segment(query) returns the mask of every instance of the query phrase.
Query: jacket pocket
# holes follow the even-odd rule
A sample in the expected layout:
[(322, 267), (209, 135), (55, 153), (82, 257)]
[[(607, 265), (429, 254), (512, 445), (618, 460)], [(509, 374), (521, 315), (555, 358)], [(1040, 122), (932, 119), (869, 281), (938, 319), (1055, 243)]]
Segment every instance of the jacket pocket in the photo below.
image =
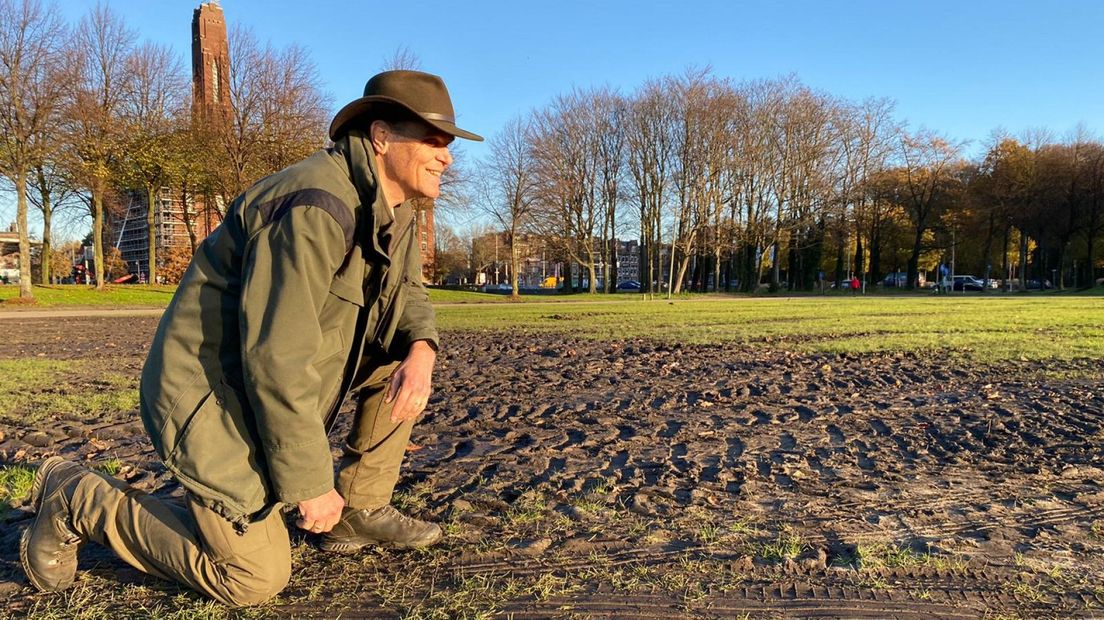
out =
[(343, 277), (338, 277), (333, 280), (330, 286), (329, 292), (337, 297), (361, 307), (365, 306), (363, 286), (353, 281), (353, 278)]
[(225, 503), (232, 513), (252, 514), (264, 507), (266, 496), (265, 476), (262, 464), (263, 459), (258, 450), (258, 442), (248, 427), (239, 397), (235, 391), (223, 382), (219, 382), (200, 403), (179, 434), (175, 445), (165, 461), (184, 486), (201, 497)]
[(322, 341), (317, 354), (313, 363), (315, 366), (341, 352), (344, 348), (344, 344), (340, 328), (334, 328), (327, 331), (323, 334)]

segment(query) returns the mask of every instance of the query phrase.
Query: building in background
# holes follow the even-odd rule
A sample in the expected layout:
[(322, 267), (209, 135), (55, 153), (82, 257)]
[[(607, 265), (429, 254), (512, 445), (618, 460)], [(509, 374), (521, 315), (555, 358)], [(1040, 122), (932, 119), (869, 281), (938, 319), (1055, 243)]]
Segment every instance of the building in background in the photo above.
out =
[[(568, 278), (579, 287), (586, 279), (585, 269), (565, 258), (564, 239), (530, 233), (518, 233), (516, 241), (519, 261), (518, 276), (520, 289), (554, 288)], [(511, 264), (511, 252), (508, 233), (504, 232), (490, 232), (472, 239), (469, 259), (470, 281), (466, 274), (462, 279), (477, 285), (496, 285), (510, 282)], [(611, 286), (627, 281), (639, 281), (639, 243), (635, 240), (623, 241), (617, 240), (616, 247), (617, 280)], [(604, 282), (611, 267), (599, 258), (595, 268), (600, 285)], [(462, 278), (453, 278), (445, 283), (460, 284)], [(601, 256), (600, 248), (596, 247), (595, 254)]]
[[(9, 284), (18, 283), (20, 279), (19, 250), (19, 235), (13, 222), (8, 231), (0, 232), (0, 283)], [(38, 240), (30, 239), (32, 265), (38, 261), (41, 254), (42, 242)]]
[(436, 272), (436, 264), (434, 210), (434, 201), (430, 199), (412, 201), (415, 214), (418, 238), (422, 262), (422, 277), (424, 283), (434, 283)]
[[(192, 24), (192, 70), (193, 116), (200, 118), (226, 118), (231, 113), (229, 90), (230, 57), (226, 23), (221, 7), (215, 2), (207, 2), (194, 9)], [(184, 199), (170, 187), (162, 187), (154, 199), (154, 221), (159, 267), (163, 266), (173, 248), (187, 248), (190, 252), (193, 245), (211, 233), (221, 220), (204, 205), (202, 197)], [(146, 195), (139, 190), (123, 193), (114, 211), (108, 215), (112, 243), (120, 252), (129, 272), (141, 279), (148, 270), (149, 251)]]
[(210, 116), (214, 114), (226, 115), (231, 111), (229, 91), (230, 56), (226, 22), (221, 7), (215, 2), (207, 2), (196, 8), (193, 13), (192, 29), (193, 115)]
[[(210, 210), (203, 207), (202, 201), (189, 199), (187, 203), (178, 195), (174, 196), (171, 187), (162, 187), (155, 197), (155, 230), (159, 268), (164, 266), (172, 248), (186, 248), (191, 253), (193, 241), (197, 244), (217, 227), (220, 221)], [(131, 191), (123, 195), (121, 201), (109, 222), (113, 245), (119, 249), (122, 260), (126, 262), (128, 271), (144, 281), (149, 259), (145, 192)]]

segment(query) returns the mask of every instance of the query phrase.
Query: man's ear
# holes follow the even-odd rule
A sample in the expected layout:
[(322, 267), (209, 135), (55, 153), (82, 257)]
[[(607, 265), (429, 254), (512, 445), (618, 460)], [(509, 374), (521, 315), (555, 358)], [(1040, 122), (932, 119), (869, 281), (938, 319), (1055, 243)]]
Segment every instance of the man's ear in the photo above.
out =
[(385, 121), (377, 120), (371, 123), (369, 130), (369, 135), (371, 144), (376, 155), (382, 155), (386, 153), (389, 145), (391, 128)]

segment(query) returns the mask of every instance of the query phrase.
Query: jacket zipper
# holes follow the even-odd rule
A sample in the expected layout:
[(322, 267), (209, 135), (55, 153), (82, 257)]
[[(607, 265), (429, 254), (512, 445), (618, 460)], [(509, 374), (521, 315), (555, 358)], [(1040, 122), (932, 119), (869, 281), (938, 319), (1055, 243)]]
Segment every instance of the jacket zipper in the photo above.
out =
[[(336, 422), (337, 413), (347, 394), (349, 387), (344, 385), (347, 379), (343, 377), (342, 382), (335, 400), (325, 418), (324, 426), (326, 434), (329, 434)], [(386, 305), (383, 312), (377, 319), (377, 327), (372, 342), (374, 343), (380, 336), (381, 328), (383, 324), (382, 318), (390, 313), (396, 298), (401, 292), (401, 287), (408, 279), (405, 274), (399, 284), (399, 288)], [(416, 214), (412, 214), (411, 222), (395, 241), (396, 246), (400, 245), (410, 230), (414, 229)], [(361, 355), (362, 357), (364, 343), (360, 341), (364, 338), (364, 334), (354, 334), (354, 343), (361, 345)], [(349, 372), (351, 377), (355, 375), (359, 368), (359, 360), (357, 360), (353, 367)], [(370, 308), (366, 304), (360, 311), (369, 314)]]
[[(402, 292), (402, 286), (408, 282), (408, 276), (404, 273), (402, 278), (377, 320), (377, 327), (372, 341), (373, 343), (379, 340), (384, 324), (383, 317), (389, 317), (397, 298)], [(400, 245), (410, 231), (414, 228), (416, 217), (416, 213), (412, 213), (410, 224), (406, 228), (396, 240), (395, 243), (396, 248)], [(405, 262), (403, 267), (406, 267)]]

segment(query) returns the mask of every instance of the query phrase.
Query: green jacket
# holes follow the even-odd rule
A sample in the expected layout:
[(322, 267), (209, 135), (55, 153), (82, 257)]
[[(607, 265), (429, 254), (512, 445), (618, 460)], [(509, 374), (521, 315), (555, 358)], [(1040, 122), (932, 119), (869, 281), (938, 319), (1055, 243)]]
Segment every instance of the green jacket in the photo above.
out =
[(409, 203), (396, 208), (390, 256), (381, 250), (377, 236), (381, 219), (389, 219), (387, 207), (376, 188), (375, 159), (366, 137), (353, 131), (333, 146), (258, 182), (232, 203), (221, 226), (200, 245), (159, 325), (141, 376), (141, 417), (156, 450), (179, 482), (210, 507), (240, 526), (279, 503), (293, 503), (319, 496), (333, 488), (333, 462), (326, 433), (357, 369), (366, 343), (377, 342), (399, 360), (415, 340), (438, 341), (434, 313), (422, 283), (419, 244)]

